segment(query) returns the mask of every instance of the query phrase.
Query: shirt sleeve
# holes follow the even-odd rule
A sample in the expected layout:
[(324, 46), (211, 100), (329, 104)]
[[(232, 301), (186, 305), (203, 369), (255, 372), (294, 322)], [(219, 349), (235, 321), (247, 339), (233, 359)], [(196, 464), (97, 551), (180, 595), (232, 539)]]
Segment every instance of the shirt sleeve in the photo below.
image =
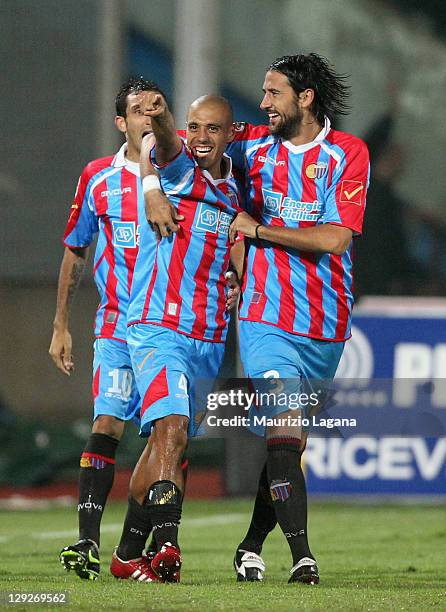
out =
[(68, 220), (63, 239), (64, 245), (68, 247), (85, 247), (90, 245), (98, 231), (98, 220), (93, 198), (89, 187), (91, 175), (87, 166), (82, 173), (79, 179), (73, 203), (71, 206)]
[(366, 194), (369, 182), (370, 169), (368, 149), (363, 141), (356, 139), (344, 148), (343, 155), (334, 170), (331, 184), (326, 194), (325, 203), (325, 212), (322, 218), (322, 223), (330, 223), (350, 228), (356, 236), (361, 234), (366, 203)]
[(155, 147), (151, 151), (151, 160), (154, 167), (159, 173), (163, 190), (166, 194), (173, 193), (178, 193), (189, 181), (195, 170), (195, 164), (192, 158), (188, 153), (183, 142), (181, 151), (170, 161), (162, 165), (156, 164), (155, 153)]

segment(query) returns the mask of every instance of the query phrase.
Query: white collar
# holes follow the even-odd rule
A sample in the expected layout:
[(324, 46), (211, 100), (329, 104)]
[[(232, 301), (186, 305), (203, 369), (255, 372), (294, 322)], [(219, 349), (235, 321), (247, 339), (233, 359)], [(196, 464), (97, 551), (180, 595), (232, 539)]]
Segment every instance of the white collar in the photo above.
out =
[(322, 129), (311, 142), (300, 145), (295, 145), (287, 140), (281, 143), (292, 152), (295, 153), (301, 153), (305, 152), (314, 147), (320, 144), (327, 136), (331, 128), (331, 124), (329, 118), (325, 116), (324, 126)]
[(211, 175), (207, 170), (202, 170), (203, 175), (210, 181), (215, 185), (217, 185), (227, 180), (232, 177), (232, 158), (225, 153), (223, 153), (223, 157), (225, 160), (225, 165), (227, 169), (226, 173), (222, 178), (218, 179), (214, 179)]
[(117, 167), (124, 167), (130, 172), (135, 175), (139, 177), (140, 175), (140, 167), (138, 162), (134, 162), (127, 159), (126, 155), (128, 147), (127, 142), (125, 142), (116, 154), (112, 161), (112, 166)]

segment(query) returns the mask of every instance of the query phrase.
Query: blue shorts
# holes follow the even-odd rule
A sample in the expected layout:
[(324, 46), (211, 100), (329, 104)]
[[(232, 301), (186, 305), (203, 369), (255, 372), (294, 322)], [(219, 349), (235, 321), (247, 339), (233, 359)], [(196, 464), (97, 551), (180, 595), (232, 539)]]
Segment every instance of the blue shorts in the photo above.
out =
[(170, 329), (150, 324), (134, 324), (128, 328), (127, 339), (138, 389), (142, 399), (140, 436), (149, 436), (155, 420), (174, 414), (183, 415), (189, 418), (189, 436), (194, 436), (200, 433), (199, 428), (206, 412), (206, 402), (196, 402), (197, 395), (204, 398), (203, 386), (207, 386), (210, 393), (224, 356), (224, 343), (207, 342), (195, 339)]
[[(312, 393), (316, 393), (322, 403), (336, 372), (344, 347), (345, 342), (332, 342), (315, 339), (290, 333), (272, 325), (242, 320), (239, 325), (240, 354), (246, 377), (257, 380), (255, 387), (259, 387), (259, 379), (267, 379), (272, 383), (274, 379), (288, 379), (284, 385), (275, 384), (275, 392), (285, 392), (287, 396), (303, 394), (305, 399)], [(302, 416), (307, 415), (314, 404), (308, 401), (298, 405), (285, 404), (265, 407), (263, 403), (261, 408), (268, 418), (293, 408), (302, 410)], [(262, 436), (265, 431), (259, 425), (258, 429), (250, 428)], [(269, 391), (267, 387), (260, 383), (261, 392)]]
[(139, 424), (140, 398), (133, 373), (129, 351), (126, 343), (111, 339), (99, 338), (94, 343), (93, 378), (94, 419), (101, 415), (109, 415), (121, 420), (133, 419)]

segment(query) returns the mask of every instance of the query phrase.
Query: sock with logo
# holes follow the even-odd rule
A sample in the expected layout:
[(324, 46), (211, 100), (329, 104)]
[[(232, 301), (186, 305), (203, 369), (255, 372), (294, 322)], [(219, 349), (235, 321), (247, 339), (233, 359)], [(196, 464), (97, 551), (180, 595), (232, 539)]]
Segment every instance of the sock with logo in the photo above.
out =
[(263, 544), (267, 536), (275, 527), (277, 523), (276, 515), (269, 489), (267, 477), (267, 464), (265, 463), (259, 479), (258, 489), (253, 511), (251, 522), (247, 533), (244, 539), (238, 547), (238, 549), (250, 551), (260, 555)]
[(88, 538), (100, 545), (100, 525), (106, 501), (113, 484), (115, 465), (115, 456), (119, 441), (107, 435), (98, 433), (91, 433), (80, 459), (78, 516), (79, 522), (79, 535), (80, 539)]
[(144, 503), (148, 510), (158, 551), (164, 543), (168, 542), (177, 547), (178, 547), (178, 529), (181, 518), (182, 506), (182, 494), (179, 488), (172, 481), (164, 480), (154, 482), (149, 489), (146, 497)]
[[(181, 468), (183, 476), (183, 499), (186, 489), (187, 478), (188, 472), (189, 460), (183, 456)], [(152, 533), (151, 541), (146, 548), (146, 552), (149, 554), (153, 554), (157, 552), (157, 548), (156, 539)]]
[(277, 520), (290, 546), (294, 565), (304, 557), (314, 558), (310, 551), (307, 536), (307, 496), (304, 476), (301, 465), (300, 440), (290, 437), (279, 437), (267, 439), (267, 478), (271, 496)]
[(128, 499), (128, 508), (119, 545), (117, 550), (117, 554), (119, 558), (126, 561), (133, 559), (141, 558), (146, 540), (150, 533), (151, 529), (151, 525), (148, 507), (140, 504), (130, 495)]

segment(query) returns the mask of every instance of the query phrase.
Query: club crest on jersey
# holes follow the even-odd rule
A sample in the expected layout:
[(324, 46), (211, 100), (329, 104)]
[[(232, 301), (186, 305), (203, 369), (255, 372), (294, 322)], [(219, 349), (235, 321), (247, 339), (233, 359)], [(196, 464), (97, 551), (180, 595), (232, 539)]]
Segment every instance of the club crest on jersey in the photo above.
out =
[(134, 221), (122, 221), (112, 220), (113, 240), (113, 246), (120, 248), (135, 248), (139, 243), (139, 224), (137, 227)]
[(318, 179), (323, 177), (327, 172), (328, 168), (328, 164), (324, 162), (314, 163), (310, 164), (306, 167), (305, 172), (306, 176), (311, 179)]
[(219, 210), (212, 206), (202, 203), (200, 203), (194, 227), (201, 231), (227, 234), (232, 219), (232, 215)]
[(290, 482), (286, 480), (274, 480), (271, 482), (270, 489), (271, 497), (273, 501), (281, 501), (283, 502), (290, 497), (291, 493), (292, 487)]
[(268, 215), (272, 217), (281, 218), (285, 220), (298, 222), (301, 221), (316, 221), (319, 217), (322, 210), (322, 204), (316, 200), (312, 202), (306, 202), (295, 200), (289, 197), (283, 197), (282, 193), (262, 188), (264, 203), (264, 214)]

